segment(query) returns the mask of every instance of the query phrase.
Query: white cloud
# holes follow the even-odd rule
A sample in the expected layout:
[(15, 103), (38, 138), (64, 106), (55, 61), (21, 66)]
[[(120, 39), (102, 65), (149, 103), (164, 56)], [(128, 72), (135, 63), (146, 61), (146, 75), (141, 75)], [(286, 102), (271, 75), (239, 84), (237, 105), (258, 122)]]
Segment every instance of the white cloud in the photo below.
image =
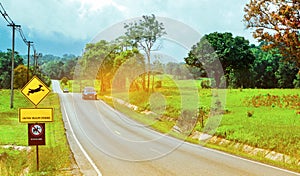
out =
[(76, 2), (74, 3), (79, 2), (80, 4), (80, 8), (78, 9), (79, 13), (79, 15), (81, 18), (85, 18), (85, 17), (90, 15), (87, 14), (93, 14), (98, 12), (102, 12), (105, 7), (109, 7), (110, 6), (115, 8), (121, 12), (123, 12), (127, 9), (126, 7), (116, 3), (112, 0), (69, 0), (71, 3)]
[(45, 40), (61, 40), (61, 36), (76, 41), (82, 40), (87, 41), (92, 40), (94, 36), (100, 32), (119, 22), (132, 18), (153, 14), (157, 16), (171, 18), (182, 22), (192, 27), (201, 34), (205, 34), (216, 31), (221, 32), (229, 31), (236, 35), (242, 35), (249, 39), (253, 40), (249, 31), (245, 30), (245, 26), (242, 22), (243, 16), (243, 8), (248, 0), (175, 0), (85, 0), (20, 0), (3, 0), (2, 4), (16, 24), (20, 24), (30, 31), (23, 31), (26, 36), (34, 37), (38, 35), (44, 36)]
[(121, 6), (110, 0), (102, 0), (98, 1), (92, 0), (49, 0), (45, 1), (27, 0), (28, 1), (20, 0), (16, 0), (12, 1), (7, 1), (2, 3), (7, 12), (16, 24), (21, 24), (31, 31), (23, 31), (31, 35), (37, 34), (54, 39), (56, 34), (59, 33), (64, 35), (72, 39), (82, 40), (90, 38), (96, 34), (98, 30), (102, 26), (108, 25), (111, 21), (115, 22), (112, 17), (112, 14), (118, 18), (122, 11), (125, 11), (125, 7)]

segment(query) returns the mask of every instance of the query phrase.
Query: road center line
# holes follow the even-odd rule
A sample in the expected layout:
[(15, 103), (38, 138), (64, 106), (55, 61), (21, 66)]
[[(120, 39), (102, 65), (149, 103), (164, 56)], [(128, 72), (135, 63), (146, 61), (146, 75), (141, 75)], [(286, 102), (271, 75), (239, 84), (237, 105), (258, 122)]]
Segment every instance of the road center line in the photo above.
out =
[(149, 150), (154, 152), (158, 154), (163, 154), (161, 152), (155, 149), (151, 148)]
[(120, 132), (115, 130), (114, 132), (119, 135), (121, 135), (121, 133)]

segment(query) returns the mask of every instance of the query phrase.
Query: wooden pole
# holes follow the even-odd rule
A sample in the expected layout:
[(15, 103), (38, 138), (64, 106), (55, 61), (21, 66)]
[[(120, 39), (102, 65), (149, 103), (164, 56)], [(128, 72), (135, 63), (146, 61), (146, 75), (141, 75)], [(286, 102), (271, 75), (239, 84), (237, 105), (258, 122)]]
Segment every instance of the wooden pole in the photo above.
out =
[(12, 60), (11, 67), (11, 93), (10, 104), (10, 108), (14, 108), (13, 107), (14, 91), (13, 93), (14, 89), (14, 56), (15, 40), (15, 31), (16, 27), (22, 27), (19, 25), (17, 25), (13, 23), (8, 25), (8, 26), (12, 27), (12, 55), (11, 62)]
[(38, 145), (36, 145), (36, 161), (37, 171), (39, 171), (39, 154)]
[(29, 41), (27, 42), (28, 46), (28, 54), (27, 67), (27, 82), (29, 82), (29, 75), (30, 61), (30, 44), (34, 42)]

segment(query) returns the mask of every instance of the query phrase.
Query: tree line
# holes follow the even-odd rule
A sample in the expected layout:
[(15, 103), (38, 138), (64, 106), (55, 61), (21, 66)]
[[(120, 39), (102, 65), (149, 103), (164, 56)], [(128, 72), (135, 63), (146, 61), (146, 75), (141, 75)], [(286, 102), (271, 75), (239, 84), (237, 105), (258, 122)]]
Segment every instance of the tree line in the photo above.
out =
[[(211, 77), (214, 78), (214, 83), (213, 87), (227, 87), (236, 88), (240, 87), (249, 88), (290, 88), (299, 87), (300, 75), (299, 69), (295, 60), (286, 60), (284, 56), (280, 52), (278, 48), (274, 48), (266, 51), (262, 48), (267, 44), (263, 42), (258, 46), (249, 43), (249, 41), (240, 36), (234, 37), (230, 32), (220, 33), (215, 32), (204, 36), (196, 45), (194, 45), (185, 60), (188, 65), (194, 67), (201, 69), (205, 76), (208, 76), (207, 72), (210, 72)], [(222, 68), (217, 70), (214, 69), (216, 60), (220, 61)], [(201, 62), (199, 62), (199, 58), (201, 58)]]
[[(56, 56), (49, 54), (40, 57), (35, 67), (35, 65), (33, 57), (30, 57), (29, 76), (29, 80), (35, 75), (39, 77), (46, 85), (50, 86), (51, 82), (51, 79), (61, 79), (66, 76), (69, 79), (73, 79), (74, 69), (78, 59), (75, 55), (70, 54), (66, 54), (61, 57)], [(27, 56), (21, 56), (16, 50), (14, 54), (15, 55), (14, 64), (15, 68), (14, 69), (14, 88), (17, 89), (24, 87), (27, 82), (27, 73), (28, 69), (27, 62)], [(5, 51), (0, 51), (0, 89), (9, 89), (11, 85), (10, 86), (11, 74), (11, 60), (12, 50), (8, 49)]]
[[(125, 35), (120, 37), (113, 41), (100, 41), (96, 43), (90, 43), (86, 45), (85, 52), (81, 58), (75, 57), (72, 59), (61, 59), (53, 58), (41, 63), (40, 70), (49, 77), (53, 79), (60, 79), (63, 77), (85, 79), (95, 79), (99, 80), (100, 84), (99, 90), (102, 92), (114, 87), (121, 89), (125, 87), (127, 82), (131, 83), (130, 87), (136, 90), (151, 91), (155, 84), (155, 76), (164, 73), (173, 74), (175, 79), (199, 79), (204, 77), (211, 78), (211, 87), (228, 87), (235, 88), (239, 87), (250, 88), (287, 88), (300, 87), (300, 64), (299, 55), (300, 51), (299, 42), (300, 38), (299, 33), (300, 24), (299, 17), (300, 2), (291, 0), (287, 1), (281, 0), (277, 1), (265, 0), (252, 0), (246, 6), (244, 20), (246, 27), (254, 29), (253, 36), (261, 42), (259, 46), (252, 45), (244, 37), (236, 36), (229, 32), (222, 33), (216, 32), (208, 34), (201, 38), (190, 50), (187, 57), (183, 58), (185, 62), (180, 64), (174, 63), (163, 64), (158, 61), (153, 61), (151, 57), (153, 51), (159, 49), (158, 40), (166, 34), (164, 24), (159, 22), (154, 15), (144, 16), (139, 20), (128, 24), (124, 24)], [(0, 77), (1, 87), (6, 87), (9, 75), (7, 63), (9, 52), (0, 54), (1, 60), (1, 68)], [(16, 66), (22, 62), (16, 58)], [(220, 63), (220, 67), (216, 68), (217, 63)], [(274, 7), (271, 9), (267, 8), (270, 6)]]
[[(151, 61), (151, 54), (152, 50), (149, 46), (153, 46), (157, 39), (165, 34), (163, 24), (158, 22), (153, 14), (152, 16), (143, 16), (143, 19), (133, 23), (123, 25), (126, 30), (125, 35), (111, 42), (102, 40), (97, 43), (86, 44), (85, 52), (80, 62), (82, 70), (79, 76), (82, 79), (89, 77), (100, 81), (100, 93), (112, 87), (124, 88), (127, 81), (131, 84), (131, 89), (149, 91), (155, 86), (154, 77), (158, 74), (165, 73), (174, 75), (174, 79), (200, 79), (204, 77), (211, 78), (212, 83), (211, 87), (227, 87), (236, 88), (240, 87), (249, 88), (288, 88), (299, 87), (299, 69), (297, 64), (297, 60), (288, 59), (282, 54), (280, 49), (276, 47), (264, 51), (264, 47), (269, 43), (263, 42), (258, 46), (253, 45), (243, 37), (239, 36), (234, 37), (232, 33), (228, 32), (222, 33), (216, 32), (205, 35), (200, 41), (193, 46), (184, 60), (186, 62), (179, 64), (170, 62), (166, 64), (161, 63), (157, 60)], [(215, 70), (216, 62), (221, 62), (221, 67)], [(152, 31), (159, 31), (153, 34)]]

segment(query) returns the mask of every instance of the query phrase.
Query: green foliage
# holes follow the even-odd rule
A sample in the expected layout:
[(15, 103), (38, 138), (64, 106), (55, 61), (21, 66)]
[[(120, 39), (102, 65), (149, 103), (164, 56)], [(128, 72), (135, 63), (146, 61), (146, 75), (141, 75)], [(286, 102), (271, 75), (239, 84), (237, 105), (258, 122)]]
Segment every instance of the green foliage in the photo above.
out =
[(280, 63), (279, 61), (279, 66), (277, 71), (275, 72), (275, 76), (278, 81), (277, 82), (277, 87), (280, 88), (294, 88), (293, 82), (296, 78), (296, 74), (298, 73), (298, 70), (296, 66), (296, 63), (292, 61), (281, 61)]
[(79, 58), (73, 55), (69, 55), (65, 54), (62, 58), (57, 56), (49, 55), (42, 56), (39, 60), (40, 68), (43, 72), (45, 74), (52, 79), (56, 79), (59, 80), (64, 77), (67, 77), (68, 79), (72, 79), (74, 75), (75, 66), (76, 66), (78, 59)]
[[(11, 60), (12, 56), (12, 52), (9, 48), (7, 51), (8, 52), (0, 52), (0, 89), (6, 89), (10, 88), (11, 72), (11, 67), (12, 63)], [(18, 52), (15, 51), (14, 56), (14, 64), (15, 68), (14, 69), (20, 65), (21, 64), (23, 64), (23, 60), (18, 53)]]
[(176, 125), (181, 129), (183, 133), (188, 134), (190, 134), (192, 130), (196, 124), (198, 120), (197, 113), (191, 110), (183, 110), (180, 116), (177, 121), (177, 123)]
[(211, 83), (209, 79), (204, 79), (206, 80), (202, 80), (201, 83), (201, 88), (205, 89), (210, 88), (211, 88)]
[[(295, 85), (297, 73), (299, 69), (294, 61), (285, 61), (283, 57), (276, 48), (267, 52), (260, 49), (266, 44), (262, 43), (258, 46), (253, 45), (249, 46), (249, 42), (242, 37), (233, 37), (231, 33), (218, 33), (217, 32), (206, 35), (195, 45), (192, 48), (185, 60), (188, 65), (198, 68), (198, 72), (206, 72), (206, 77), (214, 78), (217, 86), (225, 87), (225, 82), (228, 87), (235, 88), (242, 87), (251, 88), (255, 87), (260, 88), (293, 88)], [(223, 68), (217, 68), (218, 59)]]
[[(109, 42), (102, 40), (94, 44), (86, 44), (86, 51), (83, 56), (79, 63), (80, 68), (80, 73), (76, 73), (78, 79), (88, 79), (92, 80), (96, 78), (99, 82), (100, 92), (104, 92), (111, 88), (118, 90), (119, 89), (124, 89), (128, 80), (138, 91), (140, 85), (138, 85), (139, 79), (140, 78), (136, 78), (136, 73), (144, 72), (145, 65), (144, 61), (144, 57), (135, 49), (129, 50), (121, 50), (123, 48), (120, 43), (113, 42)], [(140, 86), (143, 88), (145, 86)]]
[(154, 14), (150, 15), (152, 16), (143, 15), (141, 20), (129, 23), (130, 24), (125, 24), (124, 27), (126, 30), (125, 35), (127, 36), (128, 40), (132, 45), (135, 48), (140, 48), (145, 52), (147, 57), (148, 73), (148, 81), (147, 88), (150, 92), (150, 65), (151, 61), (150, 54), (153, 49), (154, 45), (159, 38), (160, 38), (167, 33), (166, 32), (163, 23), (159, 22), (156, 18)]
[(26, 150), (14, 150), (12, 147), (7, 149), (1, 149), (0, 147), (0, 175), (23, 175), (24, 169), (27, 167), (29, 167), (28, 156), (33, 154), (28, 154)]
[(67, 77), (63, 77), (61, 80), (61, 83), (65, 85), (67, 85), (69, 80), (68, 79)]
[(160, 80), (158, 81), (156, 81), (155, 86), (155, 88), (162, 88), (162, 81)]
[(96, 43), (91, 43), (87, 44), (85, 48), (85, 52), (81, 60), (79, 60), (80, 72), (76, 73), (76, 77), (79, 79), (85, 79), (94, 80), (95, 78), (100, 81), (100, 92), (104, 92), (111, 87), (111, 81), (113, 77), (114, 70), (113, 68), (114, 60), (117, 55), (117, 51), (119, 48), (118, 46), (112, 43), (110, 43), (104, 40), (102, 40)]
[[(231, 89), (227, 91), (226, 104), (220, 104), (218, 100), (213, 101), (213, 95), (211, 89), (199, 89), (199, 101), (198, 122), (193, 130), (203, 131), (208, 128), (203, 128), (209, 121), (213, 120), (211, 108), (219, 109), (221, 105), (227, 108), (222, 114), (222, 120), (216, 131), (215, 135), (234, 141), (249, 145), (279, 152), (299, 158), (300, 157), (299, 148), (300, 133), (299, 131), (300, 127), (299, 114), (298, 116), (300, 106), (299, 93), (297, 89), (244, 89), (241, 91), (238, 89)], [(179, 119), (185, 127), (184, 122), (180, 116), (183, 112), (182, 108), (181, 99), (182, 93), (186, 96), (191, 93), (189, 87), (193, 85), (187, 80), (178, 81), (177, 84), (181, 84), (186, 86), (186, 91), (180, 93), (175, 84), (170, 79), (163, 79), (163, 88), (156, 90), (166, 99), (166, 107), (163, 113), (162, 123), (173, 122)], [(130, 103), (142, 107), (147, 107), (148, 102), (147, 93), (143, 94), (136, 92), (130, 92)], [(149, 118), (144, 117), (145, 120)]]
[[(233, 37), (231, 33), (219, 33), (215, 32), (204, 36), (196, 45), (194, 45), (185, 60), (187, 64), (196, 67), (200, 68), (205, 71), (206, 71), (208, 76), (215, 79), (217, 88), (221, 86), (221, 81), (223, 74), (228, 80), (230, 72), (239, 73), (237, 77), (234, 77), (235, 81), (235, 85), (233, 86), (238, 87), (244, 84), (247, 84), (246, 80), (249, 78), (249, 70), (251, 65), (255, 59), (250, 49), (249, 41), (240, 36)], [(250, 85), (244, 85), (247, 87)]]
[(27, 67), (23, 65), (19, 65), (18, 67), (14, 69), (14, 88), (18, 89), (22, 88), (26, 85), (27, 81), (27, 72), (28, 68)]
[(129, 95), (129, 103), (134, 104), (138, 104), (141, 109), (144, 110), (148, 108), (149, 108), (148, 99), (149, 101), (149, 95), (148, 93), (143, 91), (138, 91), (140, 92), (134, 91), (136, 92), (131, 92)]
[(137, 47), (141, 47), (148, 55), (150, 53), (149, 52), (152, 48), (153, 47), (155, 42), (161, 37), (166, 34), (163, 24), (158, 21), (157, 20), (154, 14), (150, 15), (152, 16), (143, 15), (141, 20), (137, 21), (127, 24), (123, 25), (126, 30), (125, 34), (128, 38), (130, 43), (137, 48)]
[(268, 51), (267, 52), (262, 50), (261, 47), (265, 44), (261, 43), (259, 46), (255, 47), (252, 48), (252, 52), (253, 52), (255, 56), (255, 60), (252, 67), (253, 76), (255, 87), (264, 88), (293, 88), (293, 82), (296, 78), (296, 75), (298, 70), (296, 66), (295, 62), (289, 61), (290, 62), (285, 61), (281, 54), (276, 49)]
[[(113, 65), (113, 88), (116, 89), (125, 89), (126, 85), (126, 81), (130, 81), (131, 87), (130, 91), (133, 91), (133, 89), (139, 91), (140, 89), (145, 90), (144, 88), (145, 80), (143, 75), (139, 75), (138, 73), (144, 73), (145, 65), (145, 61), (143, 55), (141, 54), (136, 50), (124, 50), (126, 51), (122, 51), (115, 57)], [(141, 82), (142, 84), (138, 83)]]
[(300, 70), (296, 76), (296, 78), (293, 82), (293, 83), (295, 87), (296, 88), (300, 88)]
[(164, 73), (172, 75), (174, 75), (174, 78), (177, 79), (183, 80), (184, 79), (193, 79), (193, 78), (197, 79), (201, 77), (206, 77), (207, 75), (198, 68), (196, 67), (192, 67), (184, 63), (180, 63), (168, 62), (168, 63), (163, 65), (164, 71)]
[[(39, 105), (40, 108), (46, 107), (50, 107), (54, 108), (54, 116), (56, 120), (53, 122), (46, 124), (47, 131), (46, 132), (46, 137), (47, 143), (45, 146), (39, 147), (40, 157), (40, 172), (36, 173), (36, 162), (35, 149), (31, 147), (29, 152), (25, 150), (19, 151), (12, 148), (4, 149), (0, 148), (0, 175), (23, 175), (24, 170), (28, 168), (29, 174), (27, 175), (72, 175), (68, 171), (73, 169), (71, 153), (65, 134), (65, 130), (63, 124), (62, 115), (60, 109), (59, 99), (57, 94), (50, 94)], [(20, 91), (15, 91), (15, 105), (13, 109), (10, 109), (9, 104), (9, 100), (10, 90), (0, 90), (0, 133), (1, 135), (0, 146), (7, 145), (26, 146), (28, 145), (27, 136), (27, 124), (20, 124), (17, 117), (19, 108), (32, 108), (31, 103), (22, 95)]]

